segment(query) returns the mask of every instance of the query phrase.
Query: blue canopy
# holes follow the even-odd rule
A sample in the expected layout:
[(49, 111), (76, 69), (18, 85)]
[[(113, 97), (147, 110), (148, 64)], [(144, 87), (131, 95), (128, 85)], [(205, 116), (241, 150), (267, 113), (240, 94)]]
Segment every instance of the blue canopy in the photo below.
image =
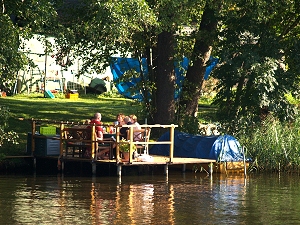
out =
[[(214, 159), (220, 162), (225, 162), (242, 161), (243, 157), (242, 148), (239, 142), (234, 137), (229, 135), (215, 136), (209, 136), (193, 135), (186, 133), (175, 131), (174, 136), (174, 157), (200, 158), (207, 159)], [(153, 145), (153, 146), (149, 151), (150, 154), (157, 155), (169, 156), (169, 151), (170, 145), (164, 144)], [(170, 141), (170, 134), (171, 133), (167, 132), (159, 138), (159, 141)]]
[[(117, 82), (116, 87), (119, 93), (128, 98), (143, 100), (143, 96), (142, 91), (138, 90), (134, 93), (131, 92), (130, 88), (133, 87), (143, 79), (146, 81), (148, 78), (148, 67), (146, 58), (141, 58), (141, 66), (138, 58), (129, 58), (113, 57), (110, 66), (110, 68), (113, 75), (113, 79), (116, 81), (126, 72), (130, 70), (134, 70), (138, 73), (142, 73), (143, 77), (132, 77), (129, 81), (125, 82)], [(174, 64), (176, 80), (175, 99), (179, 97), (185, 74), (185, 73), (188, 68), (189, 61), (188, 58), (184, 57), (182, 62), (178, 62)], [(211, 61), (210, 65), (206, 67), (206, 72), (203, 79), (207, 80), (211, 71), (215, 67), (218, 62), (218, 58), (211, 57), (210, 60)]]

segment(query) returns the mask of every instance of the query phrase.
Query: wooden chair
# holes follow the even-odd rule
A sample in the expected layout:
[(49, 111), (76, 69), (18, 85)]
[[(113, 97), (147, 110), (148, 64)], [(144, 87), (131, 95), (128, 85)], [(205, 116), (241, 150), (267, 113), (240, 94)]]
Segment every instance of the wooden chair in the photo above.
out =
[[(90, 128), (82, 127), (72, 127), (68, 128), (64, 128), (64, 136), (66, 148), (66, 156), (68, 155), (72, 155), (72, 157), (78, 156), (79, 157), (83, 157), (85, 152), (87, 148), (91, 148), (91, 142), (90, 144), (91, 136), (91, 130)], [(68, 150), (71, 149), (71, 151)]]
[[(132, 140), (135, 142), (149, 142), (150, 138), (151, 128), (148, 127), (144, 129), (134, 130), (133, 131), (133, 136)], [(138, 154), (142, 154), (142, 150), (144, 154), (148, 154), (148, 147), (149, 147), (147, 143), (144, 143), (140, 144), (136, 143), (136, 146)], [(131, 142), (130, 135), (130, 130), (127, 130), (127, 140), (130, 140)]]
[[(113, 151), (114, 146), (116, 141), (111, 138), (105, 138), (102, 140), (97, 141), (92, 143), (91, 129), (91, 127), (87, 127), (73, 126), (75, 127), (64, 128), (64, 138), (66, 149), (65, 155), (72, 155), (72, 157), (78, 156), (79, 157), (85, 157), (90, 158), (92, 155), (91, 151), (93, 143), (95, 145), (96, 153), (96, 157), (101, 156), (101, 159), (110, 159), (114, 158)], [(96, 140), (96, 134), (95, 132), (95, 136), (94, 140)], [(105, 153), (108, 153), (107, 158)]]

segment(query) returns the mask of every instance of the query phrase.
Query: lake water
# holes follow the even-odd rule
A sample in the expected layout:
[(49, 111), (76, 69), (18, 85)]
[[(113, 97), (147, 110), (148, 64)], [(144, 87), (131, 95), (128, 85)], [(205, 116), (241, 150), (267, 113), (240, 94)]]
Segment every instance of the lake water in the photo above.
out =
[(0, 225), (7, 224), (11, 225), (18, 224), (73, 224), (202, 224), (300, 224), (300, 180), (298, 175), (280, 174), (252, 174), (245, 179), (243, 175), (231, 175), (227, 176), (218, 174), (211, 176), (204, 174), (189, 172), (184, 173), (178, 172), (170, 172), (168, 177), (161, 175), (125, 176), (121, 178), (115, 177), (75, 177), (59, 175), (0, 175)]

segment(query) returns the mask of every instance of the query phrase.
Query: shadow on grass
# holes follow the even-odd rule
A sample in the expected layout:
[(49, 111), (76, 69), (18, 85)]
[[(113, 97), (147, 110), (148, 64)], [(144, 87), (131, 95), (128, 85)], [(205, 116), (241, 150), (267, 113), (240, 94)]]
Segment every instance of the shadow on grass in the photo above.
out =
[(140, 109), (139, 104), (131, 100), (124, 99), (108, 98), (107, 99), (94, 97), (89, 96), (87, 99), (83, 98), (79, 98), (78, 100), (74, 100), (59, 98), (52, 99), (37, 96), (33, 97), (12, 97), (0, 98), (0, 105), (8, 107), (11, 114), (9, 121), (9, 130), (15, 131), (19, 136), (20, 145), (14, 147), (16, 151), (25, 152), (26, 147), (27, 135), (31, 130), (31, 118), (59, 121), (65, 121), (82, 122), (92, 117), (97, 112), (102, 113), (102, 122), (112, 122), (116, 120), (116, 115), (121, 112), (127, 115), (132, 114), (136, 114)]

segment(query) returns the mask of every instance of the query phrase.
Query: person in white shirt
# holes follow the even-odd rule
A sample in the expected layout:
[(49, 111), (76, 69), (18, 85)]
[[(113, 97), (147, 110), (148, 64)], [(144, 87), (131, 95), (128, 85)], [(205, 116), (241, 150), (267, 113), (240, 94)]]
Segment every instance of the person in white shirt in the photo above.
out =
[[(132, 124), (133, 124), (136, 126), (132, 129), (137, 130), (141, 130), (141, 126), (140, 125), (137, 121), (137, 116), (133, 114), (129, 116)], [(141, 135), (140, 132), (134, 132), (134, 141), (139, 141), (141, 139)]]

